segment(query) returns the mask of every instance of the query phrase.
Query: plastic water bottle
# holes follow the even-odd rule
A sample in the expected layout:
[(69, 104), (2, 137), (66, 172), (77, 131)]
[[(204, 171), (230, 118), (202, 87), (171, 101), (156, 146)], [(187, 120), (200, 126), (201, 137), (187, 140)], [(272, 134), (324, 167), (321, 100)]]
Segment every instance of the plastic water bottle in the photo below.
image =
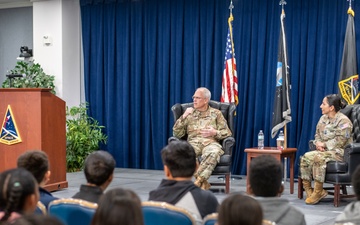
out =
[(258, 134), (258, 148), (260, 149), (264, 149), (264, 134), (262, 130), (260, 130), (260, 132)]
[(284, 134), (282, 130), (281, 130), (278, 136), (277, 141), (277, 148), (281, 150), (285, 149), (284, 148)]

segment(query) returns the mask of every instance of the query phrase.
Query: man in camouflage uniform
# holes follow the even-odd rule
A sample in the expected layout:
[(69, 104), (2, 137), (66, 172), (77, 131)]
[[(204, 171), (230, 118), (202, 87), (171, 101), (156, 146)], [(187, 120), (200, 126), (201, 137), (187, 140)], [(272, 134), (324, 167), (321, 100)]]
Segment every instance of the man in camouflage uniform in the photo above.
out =
[(191, 107), (187, 108), (183, 115), (175, 122), (173, 129), (173, 135), (178, 138), (182, 138), (186, 133), (188, 136), (187, 140), (193, 147), (197, 156), (201, 156), (201, 162), (197, 170), (194, 175), (196, 179), (195, 184), (204, 189), (209, 189), (210, 185), (207, 181), (212, 173), (212, 172), (219, 161), (221, 156), (224, 152), (219, 142), (227, 137), (233, 135), (227, 125), (227, 122), (219, 110), (209, 107), (208, 104), (212, 95), (208, 89), (202, 87), (197, 89), (193, 97), (194, 108)]
[[(320, 107), (322, 110), (323, 115), (317, 124), (315, 138), (310, 144), (312, 151), (305, 153), (300, 162), (301, 177), (303, 180), (303, 186), (306, 192), (307, 197), (305, 201), (308, 204), (316, 204), (327, 195), (327, 191), (323, 189), (323, 183), (325, 179), (326, 167), (326, 163), (330, 161), (343, 161), (344, 147), (348, 144), (352, 142), (352, 136), (351, 134), (353, 125), (346, 115), (339, 112), (341, 103), (338, 104), (340, 97), (336, 95), (328, 95), (323, 101)], [(311, 183), (312, 177), (315, 181), (314, 189), (311, 188)]]

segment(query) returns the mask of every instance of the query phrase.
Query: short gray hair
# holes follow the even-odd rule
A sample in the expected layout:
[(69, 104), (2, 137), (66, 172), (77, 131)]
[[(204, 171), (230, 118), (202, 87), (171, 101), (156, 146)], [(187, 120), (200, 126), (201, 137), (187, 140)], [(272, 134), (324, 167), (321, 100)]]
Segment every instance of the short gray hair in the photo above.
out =
[(208, 89), (204, 87), (201, 87), (196, 90), (200, 90), (203, 94), (206, 99), (210, 100), (211, 98), (211, 93)]

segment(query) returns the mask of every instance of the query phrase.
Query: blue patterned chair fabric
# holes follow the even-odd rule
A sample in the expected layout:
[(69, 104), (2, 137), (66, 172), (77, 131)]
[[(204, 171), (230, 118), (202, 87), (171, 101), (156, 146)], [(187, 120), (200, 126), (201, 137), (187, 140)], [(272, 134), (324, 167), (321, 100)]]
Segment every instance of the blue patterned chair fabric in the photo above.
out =
[(66, 225), (90, 225), (92, 219), (94, 215), (98, 205), (95, 203), (89, 202), (84, 200), (68, 198), (58, 199), (51, 202), (48, 207), (48, 214), (56, 217), (62, 221)]
[(37, 206), (35, 212), (35, 214), (40, 214), (45, 215), (47, 214), (47, 210), (45, 206), (42, 202), (38, 201)]
[(142, 208), (144, 219), (144, 225), (170, 225), (168, 224), (175, 225), (196, 225), (195, 218), (185, 209), (163, 202), (148, 201), (146, 202), (142, 202)]
[(206, 216), (205, 217), (203, 221), (203, 225), (215, 225), (217, 222), (218, 217), (218, 213), (214, 213), (210, 214)]

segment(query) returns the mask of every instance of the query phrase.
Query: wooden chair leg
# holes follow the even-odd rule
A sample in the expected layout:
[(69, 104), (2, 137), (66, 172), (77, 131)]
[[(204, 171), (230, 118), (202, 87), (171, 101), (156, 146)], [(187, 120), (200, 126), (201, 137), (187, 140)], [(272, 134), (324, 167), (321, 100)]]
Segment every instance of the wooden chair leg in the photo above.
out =
[(298, 197), (299, 199), (303, 199), (303, 185), (302, 180), (299, 176), (298, 179)]
[(340, 184), (334, 184), (334, 206), (337, 207), (339, 206), (340, 198)]
[(228, 194), (230, 190), (230, 174), (229, 173), (225, 175), (225, 193)]

